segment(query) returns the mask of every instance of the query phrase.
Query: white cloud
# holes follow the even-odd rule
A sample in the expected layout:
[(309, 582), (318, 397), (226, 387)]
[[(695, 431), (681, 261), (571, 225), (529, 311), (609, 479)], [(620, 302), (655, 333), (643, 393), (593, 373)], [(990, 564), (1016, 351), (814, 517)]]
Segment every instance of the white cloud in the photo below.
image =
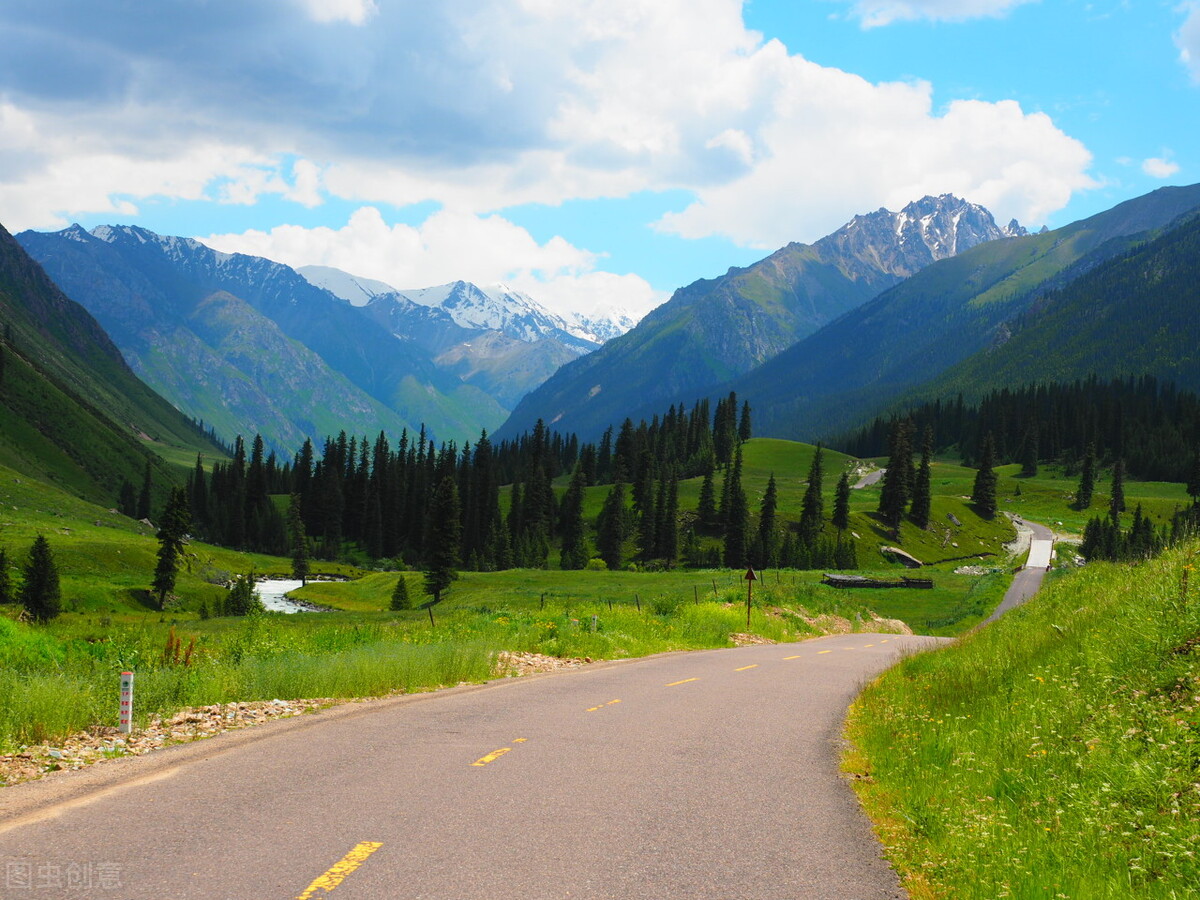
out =
[(1151, 177), (1158, 179), (1166, 179), (1171, 177), (1180, 171), (1180, 166), (1176, 163), (1167, 158), (1147, 158), (1142, 164), (1142, 169), (1144, 173)]
[(340, 228), (281, 225), (270, 230), (199, 237), (202, 242), (218, 250), (262, 256), (291, 266), (312, 265), (331, 266), (358, 276), (380, 280), (401, 289), (420, 288), (461, 279), (484, 285), (503, 282), (526, 292), (551, 309), (562, 312), (621, 307), (642, 314), (667, 299), (638, 276), (596, 271), (597, 257), (557, 236), (540, 245), (525, 229), (501, 217), (441, 210), (419, 226), (389, 225), (375, 207), (362, 207)]
[[(0, 149), (0, 220), (23, 227), (57, 226), (73, 215), (126, 210), (147, 196), (249, 203), (268, 193), (314, 207), (327, 195), (365, 205), (437, 202), (447, 211), (479, 219), (512, 206), (681, 189), (695, 193), (696, 204), (660, 225), (687, 237), (724, 233), (740, 244), (768, 247), (816, 238), (860, 210), (906, 203), (928, 192), (955, 191), (1033, 224), (1089, 185), (1090, 155), (1042, 114), (1026, 114), (1014, 103), (959, 102), (935, 112), (927, 84), (878, 84), (812, 62), (744, 27), (741, 0), (482, 0), (467, 4), (302, 0), (307, 19), (274, 0), (207, 0), (205, 14), (188, 21), (146, 19), (135, 40), (117, 25), (129, 15), (119, 0), (91, 0), (88, 20), (49, 15), (40, 27), (47, 42), (75, 41), (86, 59), (107, 51), (106, 79), (50, 79), (16, 66), (0, 71), (1, 108)], [(859, 3), (863, 14), (1000, 14), (1014, 0), (910, 0), (892, 5)], [(335, 20), (367, 27), (330, 28)]]
[(1187, 13), (1187, 17), (1175, 37), (1176, 43), (1180, 50), (1180, 59), (1189, 70), (1194, 80), (1200, 84), (1200, 3), (1195, 0), (1190, 0), (1181, 5), (1179, 9)]
[(300, 0), (301, 5), (315, 22), (324, 23), (344, 21), (354, 25), (362, 25), (369, 18), (378, 12), (375, 0)]
[(867, 28), (885, 26), (898, 21), (925, 19), (932, 20), (963, 21), (974, 18), (1002, 16), (1014, 7), (1037, 0), (853, 0), (852, 14), (861, 20), (863, 27)]

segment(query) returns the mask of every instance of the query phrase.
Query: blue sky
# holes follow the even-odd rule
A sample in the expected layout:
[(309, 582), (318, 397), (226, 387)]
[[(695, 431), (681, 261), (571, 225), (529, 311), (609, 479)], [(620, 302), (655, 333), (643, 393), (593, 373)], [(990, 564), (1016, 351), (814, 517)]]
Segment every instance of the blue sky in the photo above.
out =
[(127, 222), (297, 264), (332, 265), (407, 289), (461, 278), (509, 282), (555, 308), (651, 307), (679, 286), (755, 260), (790, 240), (812, 242), (862, 211), (898, 207), (927, 193), (956, 193), (1033, 228), (1062, 225), (1161, 186), (1200, 182), (1200, 0), (572, 0), (185, 0), (148, 6), (122, 0), (5, 0), (0, 21), (0, 222), (11, 230)]

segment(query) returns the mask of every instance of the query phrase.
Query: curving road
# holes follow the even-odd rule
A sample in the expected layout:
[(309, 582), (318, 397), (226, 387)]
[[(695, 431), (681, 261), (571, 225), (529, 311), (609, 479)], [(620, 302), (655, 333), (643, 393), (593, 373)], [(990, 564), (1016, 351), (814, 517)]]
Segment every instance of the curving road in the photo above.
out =
[(242, 900), (274, 898), (555, 898), (887, 898), (904, 896), (848, 786), (838, 775), (840, 731), (847, 706), (865, 682), (906, 653), (935, 645), (936, 639), (883, 635), (845, 635), (799, 643), (666, 655), (441, 692), (346, 706), (0, 791), (0, 897)]
[[(990, 616), (981, 623), (980, 627), (998, 619), (1006, 612), (1024, 602), (1039, 590), (1047, 569), (1042, 565), (1027, 565), (1017, 571), (1001, 602)], [(1029, 553), (1026, 559), (1049, 562), (1053, 543), (1053, 532), (1045, 526), (1024, 520), (1020, 523), (1032, 531)]]

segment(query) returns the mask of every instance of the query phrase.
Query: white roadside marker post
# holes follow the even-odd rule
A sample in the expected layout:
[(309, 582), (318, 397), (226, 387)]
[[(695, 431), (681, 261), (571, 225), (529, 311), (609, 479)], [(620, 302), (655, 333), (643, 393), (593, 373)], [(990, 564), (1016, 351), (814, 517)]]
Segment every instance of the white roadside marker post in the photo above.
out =
[(132, 731), (133, 690), (134, 672), (125, 671), (121, 673), (120, 686), (120, 696), (119, 733), (128, 734)]

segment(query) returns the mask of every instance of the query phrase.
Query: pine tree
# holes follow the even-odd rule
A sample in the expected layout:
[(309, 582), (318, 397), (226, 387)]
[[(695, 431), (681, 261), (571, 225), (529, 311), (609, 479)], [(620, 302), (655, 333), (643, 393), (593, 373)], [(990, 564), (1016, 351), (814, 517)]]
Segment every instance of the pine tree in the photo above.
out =
[(662, 559), (668, 567), (673, 567), (678, 558), (678, 474), (673, 470), (662, 485), (662, 495), (658, 504), (657, 517), (656, 558)]
[(618, 480), (609, 491), (597, 520), (597, 551), (610, 570), (617, 570), (622, 565), (623, 546), (629, 534), (629, 516), (625, 501), (625, 484)]
[(1021, 475), (1025, 477), (1035, 477), (1038, 473), (1039, 451), (1039, 434), (1037, 421), (1033, 420), (1030, 424), (1022, 442), (1021, 453)]
[(700, 490), (697, 511), (699, 527), (703, 529), (715, 529), (718, 524), (718, 513), (716, 508), (715, 499), (713, 467), (710, 463), (706, 468)]
[(1081, 469), (1080, 481), (1077, 495), (1076, 508), (1081, 510), (1090, 508), (1093, 498), (1096, 474), (1096, 454), (1094, 444), (1088, 443)]
[(159, 541), (156, 567), (151, 588), (157, 597), (160, 611), (165, 609), (167, 596), (174, 590), (185, 538), (191, 527), (190, 507), (186, 491), (181, 488), (172, 488), (167, 505), (163, 512), (157, 537)]
[(585, 567), (589, 556), (584, 535), (583, 509), (584, 490), (586, 478), (582, 467), (577, 465), (562, 501), (560, 519), (561, 550), (560, 557), (560, 567), (565, 570), (580, 570)]
[(818, 444), (810, 465), (805, 493), (802, 500), (799, 524), (799, 540), (810, 548), (815, 546), (823, 527), (823, 448)]
[(724, 563), (727, 568), (739, 568), (748, 564), (749, 538), (749, 512), (746, 494), (741, 483), (742, 452), (739, 444), (735, 454), (733, 467), (726, 477), (729, 484), (729, 499), (726, 517)]
[(444, 476), (436, 487), (430, 501), (426, 517), (424, 579), (425, 591), (433, 596), (434, 604), (440, 602), (442, 592), (448, 588), (457, 575), (456, 569), (460, 555), (461, 525), (457, 486), (452, 476)]
[(779, 566), (779, 554), (780, 542), (777, 515), (778, 498), (776, 480), (771, 472), (760, 510), (758, 535), (755, 543), (756, 553), (754, 561), (757, 568), (775, 567)]
[(30, 550), (28, 561), (24, 569), (24, 580), (20, 591), (19, 598), (27, 614), (36, 621), (45, 622), (58, 616), (61, 611), (61, 591), (58, 571), (48, 542), (44, 536), (39, 535), (35, 540)]
[(289, 499), (288, 520), (287, 524), (292, 560), (292, 572), (293, 578), (301, 580), (304, 586), (310, 571), (308, 540), (302, 516), (302, 500), (298, 494), (292, 494)]
[(8, 604), (14, 602), (15, 598), (13, 593), (10, 569), (10, 564), (5, 550), (0, 547), (0, 605)]
[(848, 472), (843, 472), (836, 487), (832, 524), (840, 531), (848, 529), (850, 522), (850, 493), (851, 489)]
[(880, 495), (879, 510), (886, 525), (893, 529), (898, 529), (910, 500), (912, 487), (910, 479), (912, 453), (909, 423), (905, 420), (896, 419), (893, 423), (891, 431), (889, 460), (884, 476)]
[(989, 518), (993, 517), (997, 510), (997, 477), (994, 471), (994, 440), (991, 432), (988, 432), (984, 441), (979, 470), (976, 475), (971, 499), (976, 505), (978, 512), (982, 517)]
[(1192, 499), (1194, 505), (1200, 505), (1200, 450), (1197, 450), (1193, 455), (1191, 463), (1189, 467), (1186, 488), (1188, 494)]
[(410, 599), (406, 580), (404, 575), (400, 573), (396, 584), (391, 595), (390, 604), (390, 609), (394, 611), (399, 611), (411, 609), (412, 604)]
[(931, 460), (933, 449), (933, 439), (932, 430), (927, 427), (924, 432), (922, 446), (922, 454), (913, 488), (910, 510), (910, 515), (914, 524), (923, 529), (928, 528), (931, 512)]
[(750, 440), (752, 436), (751, 410), (748, 402), (744, 402), (741, 410), (741, 414), (738, 429), (738, 437), (741, 442), (745, 442)]
[(1113, 464), (1109, 514), (1114, 523), (1119, 522), (1119, 516), (1126, 508), (1124, 492), (1124, 459), (1118, 458)]
[(124, 479), (120, 490), (118, 502), (118, 509), (122, 514), (131, 518), (136, 518), (138, 503), (137, 492), (132, 483), (126, 479)]

